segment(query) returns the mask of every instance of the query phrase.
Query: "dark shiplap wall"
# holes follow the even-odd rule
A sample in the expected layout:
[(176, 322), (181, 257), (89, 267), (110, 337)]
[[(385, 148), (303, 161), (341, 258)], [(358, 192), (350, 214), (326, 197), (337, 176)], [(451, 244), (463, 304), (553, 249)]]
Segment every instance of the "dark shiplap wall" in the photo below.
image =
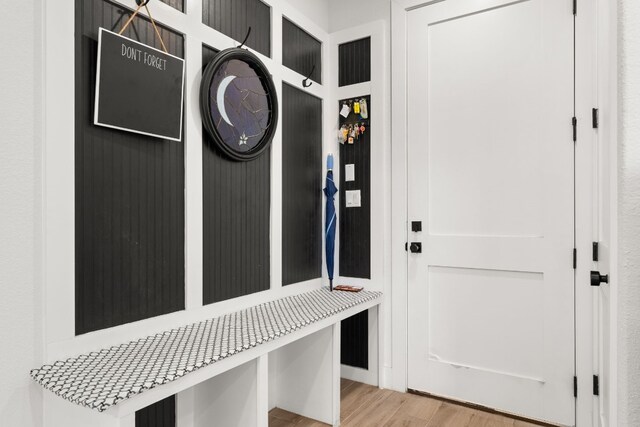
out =
[(342, 44), (339, 47), (339, 87), (370, 81), (371, 75), (371, 37), (362, 39)]
[(176, 403), (175, 396), (171, 396), (136, 412), (135, 417), (135, 427), (176, 427)]
[[(170, 141), (94, 126), (93, 115), (98, 27), (116, 31), (123, 25), (130, 12), (105, 0), (76, 0), (76, 139), (75, 143), (76, 285), (76, 333), (80, 334), (184, 309), (184, 239), (184, 164), (183, 143)], [(150, 23), (142, 19), (136, 19), (123, 35), (161, 48)], [(161, 32), (169, 50), (174, 55), (183, 57), (183, 39), (181, 35), (161, 27)]]
[(341, 364), (352, 366), (364, 369), (368, 369), (368, 310), (359, 313), (342, 321), (341, 324)]
[[(370, 203), (371, 194), (370, 181), (371, 177), (370, 162), (371, 129), (370, 124), (364, 135), (353, 145), (341, 145), (340, 156), (341, 177), (340, 188), (342, 196), (340, 197), (339, 234), (340, 255), (339, 266), (340, 275), (346, 277), (371, 278), (370, 251), (371, 220)], [(339, 45), (339, 87), (370, 81), (371, 77), (371, 38), (366, 38)], [(368, 312), (363, 312), (342, 322), (341, 335), (341, 363), (361, 368), (368, 369)], [(344, 195), (346, 191), (361, 189), (362, 207), (346, 209)], [(344, 182), (344, 168), (345, 164), (355, 164), (355, 182)], [(371, 113), (371, 98), (366, 96), (370, 115)], [(356, 120), (353, 114), (345, 120), (352, 121)], [(346, 121), (340, 116), (341, 123)]]
[[(203, 128), (203, 217), (204, 221), (203, 226), (203, 303), (208, 304), (269, 289), (270, 285), (270, 194), (271, 154), (269, 150), (255, 160), (247, 162), (238, 162), (227, 159), (216, 147)], [(208, 64), (217, 53), (214, 49), (203, 46), (203, 65)]]
[(259, 0), (203, 0), (203, 23), (239, 42), (243, 42), (249, 27), (253, 28), (246, 45), (267, 56), (271, 56), (271, 8)]
[(282, 230), (283, 234), (282, 263), (283, 285), (287, 285), (321, 277), (322, 259), (322, 118), (322, 100), (290, 85), (283, 83), (282, 110), (282, 121), (283, 207)]
[(305, 76), (308, 76), (312, 69), (311, 80), (321, 84), (322, 66), (322, 43), (289, 20), (283, 17), (283, 38), (282, 42), (283, 50), (283, 65)]
[(176, 9), (183, 12), (185, 11), (184, 6), (184, 0), (161, 0), (162, 2), (167, 4)]
[[(344, 144), (340, 146), (340, 164), (341, 170), (339, 187), (341, 191), (339, 217), (339, 271), (341, 276), (370, 279), (371, 275), (371, 186), (371, 128), (367, 120), (367, 129), (354, 144)], [(361, 190), (361, 207), (351, 208), (346, 208), (346, 200), (345, 193), (350, 190)], [(345, 182), (345, 164), (355, 164), (355, 181)], [(346, 120), (341, 118), (341, 123), (345, 122), (362, 121), (355, 118), (352, 112)], [(371, 97), (366, 97), (369, 113), (371, 113)]]

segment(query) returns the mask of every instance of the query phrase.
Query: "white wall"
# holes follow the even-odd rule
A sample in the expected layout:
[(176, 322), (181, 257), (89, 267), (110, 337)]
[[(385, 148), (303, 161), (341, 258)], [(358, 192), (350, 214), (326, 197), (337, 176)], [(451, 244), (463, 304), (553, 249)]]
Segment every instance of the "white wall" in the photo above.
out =
[(40, 365), (42, 357), (42, 286), (40, 262), (41, 256), (41, 198), (40, 95), (40, 13), (41, 1), (3, 2), (0, 17), (0, 40), (4, 40), (0, 64), (0, 127), (2, 134), (0, 147), (0, 425), (29, 427), (42, 425), (42, 391), (28, 376), (29, 370)]
[(283, 0), (298, 10), (297, 11), (299, 12), (308, 18), (325, 31), (329, 31), (329, 8), (328, 6), (329, 0)]
[(618, 93), (619, 107), (618, 198), (619, 279), (618, 333), (619, 353), (618, 368), (618, 420), (620, 426), (640, 426), (640, 229), (640, 2), (619, 0), (618, 40), (619, 52), (619, 88)]
[(326, 0), (330, 5), (329, 32), (333, 32), (359, 26), (363, 24), (379, 20), (390, 22), (390, 0)]

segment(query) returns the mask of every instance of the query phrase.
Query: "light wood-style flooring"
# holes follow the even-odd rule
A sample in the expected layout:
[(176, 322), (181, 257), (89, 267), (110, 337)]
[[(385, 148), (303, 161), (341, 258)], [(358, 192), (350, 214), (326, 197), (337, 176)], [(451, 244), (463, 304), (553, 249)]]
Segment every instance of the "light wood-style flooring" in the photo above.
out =
[[(535, 427), (537, 425), (522, 421), (426, 397), (386, 390), (382, 390), (376, 387), (342, 379), (341, 384), (341, 425), (345, 427), (388, 426), (429, 427)], [(276, 408), (270, 412), (269, 427), (319, 427), (328, 425)]]

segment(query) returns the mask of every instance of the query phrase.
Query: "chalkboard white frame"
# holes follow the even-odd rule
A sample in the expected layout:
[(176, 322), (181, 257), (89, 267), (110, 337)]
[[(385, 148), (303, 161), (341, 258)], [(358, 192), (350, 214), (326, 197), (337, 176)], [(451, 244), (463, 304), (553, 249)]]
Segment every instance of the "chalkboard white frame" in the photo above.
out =
[[(185, 60), (140, 42), (111, 31), (100, 27), (98, 37), (98, 51), (96, 77), (94, 116), (94, 124), (105, 127), (165, 139), (179, 142), (182, 141), (184, 122), (184, 97), (185, 75)], [(104, 33), (109, 33), (122, 39), (142, 46), (146, 49), (157, 52), (161, 56), (165, 56), (173, 58), (182, 63), (182, 77), (180, 86), (181, 94), (180, 104), (179, 135), (175, 136), (164, 134), (148, 132), (133, 128), (129, 128), (100, 121), (100, 112), (99, 108), (100, 102), (100, 89), (102, 66), (101, 62), (102, 56), (102, 42)]]

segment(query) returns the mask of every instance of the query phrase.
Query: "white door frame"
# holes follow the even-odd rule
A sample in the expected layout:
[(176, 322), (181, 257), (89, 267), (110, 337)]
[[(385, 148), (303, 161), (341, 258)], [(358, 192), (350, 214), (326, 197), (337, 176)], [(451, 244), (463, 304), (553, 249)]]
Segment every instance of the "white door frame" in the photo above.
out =
[[(597, 233), (594, 218), (598, 211), (596, 194), (598, 179), (596, 172), (596, 143), (598, 135), (591, 127), (591, 112), (600, 100), (610, 107), (609, 120), (601, 122), (599, 134), (615, 138), (616, 115), (615, 104), (615, 72), (611, 64), (613, 53), (598, 56), (597, 46), (603, 51), (616, 52), (615, 6), (606, 0), (578, 1), (578, 13), (576, 17), (576, 69), (583, 71), (576, 74), (576, 116), (578, 120), (578, 140), (576, 148), (576, 244), (578, 255), (576, 278), (576, 374), (578, 378), (578, 395), (576, 403), (576, 424), (580, 426), (599, 426), (598, 402), (592, 391), (592, 375), (597, 374), (597, 342), (596, 291), (589, 286), (589, 275), (593, 265), (591, 261), (591, 244)], [(407, 153), (407, 39), (407, 13), (413, 9), (442, 1), (459, 1), (455, 0), (392, 0), (391, 5), (392, 121), (392, 241), (391, 250), (393, 291), (392, 300), (392, 376), (389, 383), (392, 389), (406, 391), (408, 370), (407, 358), (408, 346), (407, 324), (408, 296), (407, 253), (403, 247), (407, 239), (408, 210)], [(615, 425), (616, 389), (615, 358), (616, 341), (615, 248), (617, 224), (614, 210), (612, 214), (612, 237), (611, 274), (612, 278), (611, 363), (611, 376), (608, 390), (600, 390), (609, 393), (611, 426)], [(616, 144), (611, 144), (612, 150), (610, 170), (616, 171)], [(616, 207), (615, 177), (611, 177), (612, 209)], [(610, 70), (604, 75), (597, 73), (600, 69)], [(573, 0), (565, 0), (569, 9)], [(606, 9), (606, 23), (601, 16)], [(569, 127), (571, 118), (566, 120)]]
[[(602, 332), (609, 335), (609, 349), (598, 349), (601, 353), (607, 352), (599, 362), (599, 366), (608, 365), (609, 375), (608, 381), (600, 381), (600, 394), (601, 400), (605, 395), (608, 401), (600, 402), (607, 406), (602, 408), (605, 413), (598, 413), (601, 408), (595, 408), (601, 427), (618, 426), (617, 411), (617, 361), (618, 273), (618, 215), (618, 190), (617, 186), (618, 172), (618, 139), (618, 48), (617, 44), (618, 30), (618, 7), (616, 1), (597, 0), (593, 12), (597, 28), (595, 39), (597, 48), (596, 69), (596, 98), (600, 112), (599, 117), (600, 124), (597, 135), (598, 143), (608, 142), (603, 151), (607, 152), (609, 158), (602, 161), (607, 163), (599, 167), (608, 168), (608, 181), (602, 177), (596, 180), (609, 194), (610, 203), (606, 207), (599, 203), (594, 203), (602, 216), (608, 214), (610, 218), (609, 229), (610, 236), (609, 249), (609, 264), (610, 283), (609, 287), (610, 321), (609, 330)], [(601, 228), (598, 232), (604, 232)]]

